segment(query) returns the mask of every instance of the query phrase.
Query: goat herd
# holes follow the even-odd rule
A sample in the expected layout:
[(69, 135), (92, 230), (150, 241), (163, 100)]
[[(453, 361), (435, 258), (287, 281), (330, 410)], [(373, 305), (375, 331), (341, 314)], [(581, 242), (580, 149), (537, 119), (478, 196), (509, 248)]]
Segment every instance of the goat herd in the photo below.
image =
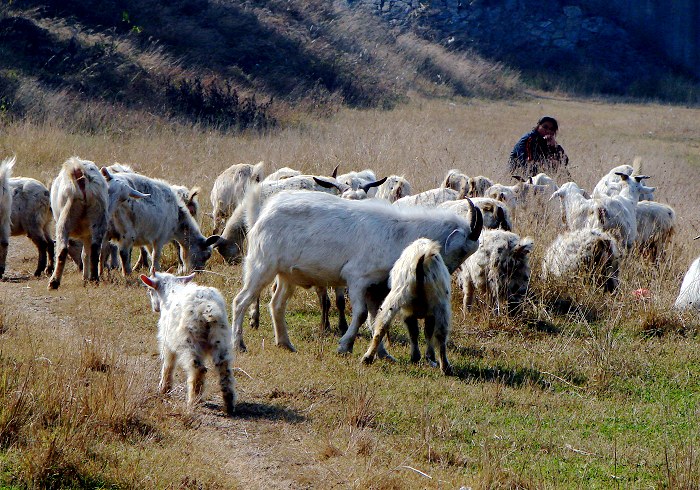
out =
[[(286, 304), (297, 286), (314, 287), (320, 299), (323, 326), (328, 328), (329, 286), (335, 289), (340, 325), (339, 353), (351, 353), (359, 327), (370, 317), (374, 335), (362, 360), (369, 365), (376, 357), (391, 358), (381, 341), (394, 317), (400, 313), (409, 332), (412, 363), (420, 360), (418, 319), (423, 319), (427, 345), (425, 358), (448, 375), (452, 371), (445, 352), (451, 324), (451, 274), (457, 270), (465, 308), (471, 307), (476, 292), (496, 311), (518, 309), (526, 296), (531, 273), (529, 259), (534, 239), (513, 234), (511, 215), (535, 195), (561, 199), (561, 218), (566, 228), (547, 249), (542, 264), (542, 277), (567, 277), (585, 270), (596, 286), (611, 292), (617, 288), (620, 256), (635, 246), (655, 261), (674, 233), (675, 213), (669, 206), (653, 201), (654, 188), (646, 186), (630, 164), (616, 167), (600, 180), (591, 196), (572, 181), (559, 186), (544, 173), (512, 186), (495, 184), (484, 176), (468, 177), (456, 170), (449, 171), (441, 187), (412, 195), (410, 183), (397, 175), (378, 180), (370, 170), (326, 177), (305, 175), (286, 167), (264, 178), (263, 163), (233, 165), (215, 180), (211, 194), (215, 235), (203, 237), (198, 224), (198, 188), (190, 189), (145, 176), (120, 163), (99, 169), (93, 162), (69, 157), (49, 189), (30, 178), (10, 178), (15, 159), (9, 158), (0, 163), (0, 277), (4, 272), (10, 236), (26, 234), (38, 248), (39, 258), (35, 275), (50, 274), (49, 289), (58, 289), (68, 255), (82, 268), (84, 280), (98, 281), (104, 266), (120, 266), (124, 276), (132, 272), (131, 248), (141, 247), (140, 265), (151, 265), (151, 276), (141, 275), (155, 312), (160, 312), (158, 337), (163, 364), (159, 390), (166, 392), (171, 388), (174, 365), (178, 362), (187, 372), (189, 407), (201, 397), (205, 371), (204, 356), (209, 354), (219, 373), (225, 409), (233, 414), (236, 400), (232, 370), (233, 350), (244, 350), (243, 321), (248, 307), (252, 327), (259, 323), (259, 295), (274, 280), (270, 309), (276, 344), (294, 352), (285, 321)], [(243, 287), (233, 300), (231, 327), (224, 299), (217, 289), (193, 284), (194, 273), (183, 277), (159, 272), (162, 247), (172, 241), (178, 246), (182, 272), (203, 269), (215, 248), (230, 263), (244, 257)], [(676, 304), (677, 308), (700, 304), (700, 258), (687, 273)], [(349, 326), (344, 314), (346, 293), (353, 309)]]

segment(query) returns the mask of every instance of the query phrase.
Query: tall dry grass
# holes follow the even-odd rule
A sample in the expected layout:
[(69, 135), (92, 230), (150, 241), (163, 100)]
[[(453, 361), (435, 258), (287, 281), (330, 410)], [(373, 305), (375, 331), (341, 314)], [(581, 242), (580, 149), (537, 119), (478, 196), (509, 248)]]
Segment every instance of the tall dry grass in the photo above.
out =
[[(237, 418), (223, 419), (215, 383), (208, 381), (205, 402), (193, 415), (184, 411), (183, 377), (171, 397), (156, 396), (158, 365), (154, 315), (136, 279), (109, 275), (98, 288), (84, 286), (76, 271), (68, 272), (59, 292), (45, 293), (46, 280), (29, 279), (36, 253), (26, 239), (12, 239), (8, 271), (11, 280), (0, 284), (0, 398), (0, 483), (22, 486), (91, 486), (181, 488), (281, 487), (428, 488), (695, 487), (700, 481), (696, 449), (699, 378), (696, 316), (675, 314), (670, 308), (685, 270), (698, 253), (692, 240), (699, 228), (695, 191), (700, 154), (698, 111), (671, 106), (610, 104), (572, 100), (544, 94), (533, 101), (418, 100), (389, 112), (342, 110), (332, 117), (304, 119), (292, 126), (262, 134), (227, 135), (190, 126), (152, 124), (95, 134), (27, 122), (2, 127), (1, 152), (18, 155), (16, 173), (50, 181), (66, 158), (73, 154), (104, 164), (120, 161), (152, 176), (203, 187), (204, 210), (213, 179), (232, 163), (265, 161), (269, 172), (284, 165), (326, 175), (338, 163), (341, 171), (370, 167), (379, 175), (404, 174), (418, 191), (437, 185), (450, 168), (508, 183), (506, 160), (513, 143), (544, 113), (559, 118), (559, 140), (570, 156), (572, 178), (588, 189), (610, 168), (641, 155), (644, 172), (651, 175), (660, 201), (674, 205), (680, 220), (673, 244), (656, 268), (633, 254), (624, 260), (619, 292), (609, 296), (576, 280), (546, 283), (538, 276), (544, 250), (560, 230), (557, 205), (546, 201), (515, 216), (515, 232), (535, 237), (531, 293), (521, 316), (498, 317), (486, 308), (461, 312), (461, 293), (455, 292), (453, 334), (449, 354), (457, 376), (445, 378), (429, 366), (408, 364), (408, 337), (399, 324), (392, 329), (390, 350), (400, 359), (395, 365), (380, 362), (367, 369), (358, 364), (367, 333), (357, 340), (356, 354), (343, 358), (335, 355), (336, 337), (320, 330), (316, 295), (299, 290), (287, 311), (290, 333), (299, 351), (295, 355), (275, 348), (268, 317), (263, 312), (260, 331), (245, 331), (250, 351), (236, 359), (240, 405)], [(240, 288), (240, 269), (214, 257), (198, 281), (221, 288), (229, 301)], [(651, 299), (639, 301), (631, 293), (641, 287), (651, 290)], [(167, 252), (165, 266), (176, 263), (174, 251)], [(208, 232), (213, 225), (204, 217), (203, 229)]]

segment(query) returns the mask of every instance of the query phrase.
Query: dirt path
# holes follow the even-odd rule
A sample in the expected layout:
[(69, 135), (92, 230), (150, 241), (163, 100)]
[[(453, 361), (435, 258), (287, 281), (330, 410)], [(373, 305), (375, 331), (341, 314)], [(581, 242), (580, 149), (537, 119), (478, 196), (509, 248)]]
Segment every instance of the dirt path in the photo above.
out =
[[(239, 392), (240, 403), (237, 407), (237, 416), (233, 418), (223, 417), (218, 394), (213, 394), (205, 404), (197, 410), (191, 429), (185, 431), (185, 435), (194, 450), (208, 451), (201, 459), (208, 462), (217, 457), (224, 465), (215, 464), (223, 472), (232, 476), (224, 481), (236, 480), (245, 489), (270, 488), (328, 488), (346, 485), (305, 448), (309, 445), (305, 437), (312, 430), (302, 414), (267, 403), (251, 401), (251, 397)], [(34, 324), (47, 326), (46, 331), (60, 338), (72, 336), (80, 339), (81, 332), (73, 315), (60, 313), (59, 303), (65, 296), (46, 292), (47, 278), (36, 279), (31, 275), (36, 259), (36, 250), (27, 239), (13, 238), (8, 255), (6, 276), (0, 283), (0, 297), (16, 312)], [(135, 373), (137, 369), (145, 366), (157, 372), (157, 361), (154, 357), (155, 334), (143, 332), (144, 342), (154, 342), (148, 353), (129, 355), (124, 364)], [(172, 395), (173, 403), (184, 404), (184, 388), (180, 382)], [(76, 274), (72, 268), (66, 272)]]

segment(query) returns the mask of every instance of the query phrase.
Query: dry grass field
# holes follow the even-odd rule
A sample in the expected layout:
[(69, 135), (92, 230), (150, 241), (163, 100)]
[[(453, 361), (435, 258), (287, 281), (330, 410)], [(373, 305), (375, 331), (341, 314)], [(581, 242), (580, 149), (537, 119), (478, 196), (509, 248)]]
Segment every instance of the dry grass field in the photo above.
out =
[[(400, 323), (393, 326), (389, 348), (399, 362), (359, 365), (369, 336), (365, 330), (350, 357), (336, 355), (337, 336), (319, 330), (319, 310), (314, 292), (299, 290), (286, 313), (297, 354), (275, 348), (269, 317), (264, 310), (259, 331), (245, 330), (249, 351), (237, 356), (238, 415), (224, 418), (214, 373), (209, 373), (204, 403), (193, 413), (186, 412), (183, 373), (177, 373), (175, 391), (167, 398), (157, 394), (159, 363), (155, 334), (157, 318), (137, 277), (106, 276), (99, 286), (86, 285), (71, 264), (58, 291), (46, 291), (47, 278), (34, 279), (35, 250), (27, 238), (12, 238), (5, 280), (0, 283), (0, 486), (11, 488), (441, 488), (697, 488), (700, 484), (698, 401), (700, 382), (699, 319), (670, 310), (684, 272), (700, 250), (691, 238), (700, 233), (697, 186), (700, 181), (700, 110), (678, 107), (575, 100), (539, 93), (528, 101), (417, 100), (390, 111), (341, 110), (329, 118), (304, 120), (267, 134), (224, 135), (193, 128), (144, 123), (139, 128), (84, 134), (59, 125), (12, 124), (0, 129), (0, 154), (18, 156), (14, 174), (50, 182), (66, 158), (74, 154), (101, 164), (126, 163), (143, 173), (181, 184), (202, 186), (204, 211), (212, 210), (207, 197), (216, 176), (233, 163), (265, 161), (269, 172), (283, 166), (326, 175), (339, 163), (340, 172), (371, 168), (379, 175), (404, 174), (418, 191), (435, 187), (451, 167), (511, 184), (506, 163), (512, 144), (544, 114), (556, 115), (561, 125), (558, 139), (570, 156), (572, 178), (589, 190), (609, 168), (640, 158), (660, 201), (673, 205), (679, 218), (673, 243), (656, 268), (634, 254), (624, 258), (619, 291), (612, 295), (590, 290), (574, 278), (566, 283), (544, 283), (539, 277), (542, 253), (560, 230), (558, 203), (541, 202), (516, 216), (515, 232), (534, 237), (533, 276), (528, 302), (521, 316), (499, 317), (486, 308), (462, 312), (460, 291), (454, 290), (454, 323), (449, 353), (456, 375), (444, 378), (436, 368), (408, 363), (407, 335)], [(229, 302), (241, 286), (240, 266), (229, 266), (216, 254), (197, 281), (219, 287)], [(640, 302), (631, 292), (641, 287), (651, 290), (651, 298)], [(201, 226), (206, 235), (213, 227), (206, 215)], [(175, 263), (173, 250), (167, 250), (166, 267)]]

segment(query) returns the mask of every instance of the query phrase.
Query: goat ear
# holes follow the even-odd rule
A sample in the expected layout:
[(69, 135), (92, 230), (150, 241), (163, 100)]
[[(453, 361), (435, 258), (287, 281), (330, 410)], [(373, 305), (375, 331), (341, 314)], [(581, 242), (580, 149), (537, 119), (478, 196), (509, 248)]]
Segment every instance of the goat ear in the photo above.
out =
[(615, 175), (617, 175), (622, 179), (620, 180), (625, 181), (629, 180), (630, 176), (626, 174), (621, 172), (615, 172)]
[(205, 246), (211, 246), (216, 247), (221, 238), (220, 235), (213, 235), (208, 237), (205, 241)]
[(520, 182), (525, 182), (525, 179), (522, 177), (518, 175), (512, 175), (512, 179), (513, 178)]
[(177, 277), (177, 281), (183, 284), (186, 284), (190, 282), (195, 278), (196, 274), (194, 273), (191, 274), (186, 276), (181, 276)]
[(550, 201), (556, 197), (562, 197), (562, 193), (561, 188), (553, 193), (552, 194), (549, 199), (549, 201)]
[(651, 178), (650, 176), (646, 175), (638, 175), (634, 176), (634, 178), (637, 182), (641, 182), (643, 179), (647, 179)]
[(149, 277), (141, 273), (140, 277), (141, 281), (147, 286), (153, 289), (158, 289), (158, 285), (156, 280)]
[(525, 237), (516, 245), (515, 250), (515, 254), (525, 255), (529, 254), (532, 250), (534, 246), (534, 240), (530, 237)]
[(100, 170), (100, 171), (103, 176), (107, 181), (111, 181), (113, 177), (107, 168), (103, 166)]

